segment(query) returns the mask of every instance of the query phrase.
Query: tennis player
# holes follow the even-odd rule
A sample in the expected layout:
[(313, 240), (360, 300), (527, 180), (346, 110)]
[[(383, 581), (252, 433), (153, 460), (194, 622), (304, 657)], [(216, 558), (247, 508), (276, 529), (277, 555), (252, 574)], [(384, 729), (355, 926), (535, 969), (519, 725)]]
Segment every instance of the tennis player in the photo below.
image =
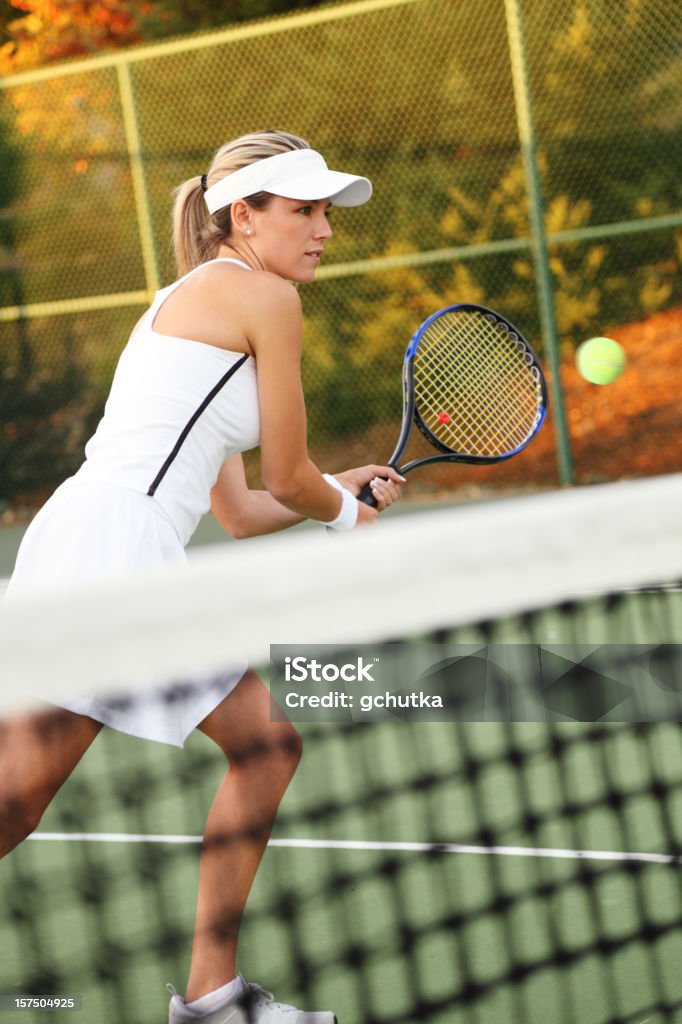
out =
[[(329, 208), (365, 204), (373, 191), (367, 178), (330, 170), (322, 156), (301, 139), (283, 132), (269, 131), (244, 136), (220, 148), (207, 172), (184, 183), (176, 193), (174, 237), (180, 280), (161, 290), (137, 325), (119, 361), (103, 418), (86, 448), (83, 467), (57, 490), (26, 531), (9, 589), (11, 595), (185, 559), (184, 549), (208, 507), (235, 538), (275, 532), (311, 518), (338, 532), (371, 522), (399, 497), (400, 476), (388, 466), (370, 465), (331, 476), (321, 473), (307, 454), (305, 407), (301, 384), (302, 313), (296, 284), (312, 282), (330, 237)], [(242, 913), (279, 804), (300, 758), (300, 738), (285, 716), (273, 722), (269, 693), (260, 679), (244, 663), (203, 687), (173, 695), (173, 701), (110, 702), (80, 698), (65, 700), (62, 707), (17, 720), (5, 733), (0, 762), (3, 852), (7, 852), (37, 827), (44, 809), (105, 724), (135, 736), (180, 746), (195, 727), (220, 746), (230, 765), (210, 810), (205, 829), (191, 966), (184, 998), (171, 989), (169, 1024), (334, 1024), (333, 1012), (304, 1012), (274, 1001), (269, 992), (237, 975), (236, 948)], [(264, 490), (248, 489), (241, 453), (260, 444)], [(357, 502), (356, 494), (370, 482), (378, 508)]]

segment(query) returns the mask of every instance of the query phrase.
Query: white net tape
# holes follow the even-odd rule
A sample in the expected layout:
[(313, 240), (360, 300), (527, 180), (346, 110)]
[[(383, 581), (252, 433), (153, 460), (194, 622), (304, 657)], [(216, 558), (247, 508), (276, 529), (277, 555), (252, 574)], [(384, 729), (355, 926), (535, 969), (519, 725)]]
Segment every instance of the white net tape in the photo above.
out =
[(388, 639), (537, 608), (590, 593), (602, 593), (682, 579), (682, 474), (386, 518), (379, 526), (332, 538), (322, 529), (196, 550), (189, 564), (4, 603), (0, 617), (3, 685), (0, 689), (0, 707), (15, 707), (20, 694), (117, 692), (127, 680), (165, 681), (204, 678), (225, 669), (236, 658), (246, 657), (253, 664), (266, 664), (271, 643), (360, 643)]

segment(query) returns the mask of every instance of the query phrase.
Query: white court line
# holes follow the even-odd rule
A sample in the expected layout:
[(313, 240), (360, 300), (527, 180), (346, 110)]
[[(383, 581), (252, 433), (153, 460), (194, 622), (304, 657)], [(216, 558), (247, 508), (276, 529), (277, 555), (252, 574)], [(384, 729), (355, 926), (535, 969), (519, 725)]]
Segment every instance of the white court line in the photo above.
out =
[[(659, 864), (682, 864), (682, 856), (641, 852), (582, 850), (504, 846), (487, 846), (445, 843), (361, 841), (300, 839), (270, 839), (269, 847), (308, 849), (329, 849), (355, 851), (412, 852), (455, 854), (466, 854), (613, 861), (632, 861)], [(135, 843), (198, 844), (202, 842), (202, 836), (153, 834), (103, 833), (66, 833), (36, 832), (29, 836), (30, 841), (81, 841), (86, 842)]]

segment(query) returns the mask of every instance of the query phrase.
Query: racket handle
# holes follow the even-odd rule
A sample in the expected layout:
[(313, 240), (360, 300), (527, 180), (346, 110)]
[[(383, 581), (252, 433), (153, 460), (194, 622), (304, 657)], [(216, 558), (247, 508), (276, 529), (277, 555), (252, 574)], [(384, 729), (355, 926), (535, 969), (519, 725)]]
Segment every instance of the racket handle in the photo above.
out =
[(357, 500), (362, 502), (371, 507), (377, 507), (377, 502), (373, 495), (369, 484), (366, 484), (361, 490), (357, 496)]

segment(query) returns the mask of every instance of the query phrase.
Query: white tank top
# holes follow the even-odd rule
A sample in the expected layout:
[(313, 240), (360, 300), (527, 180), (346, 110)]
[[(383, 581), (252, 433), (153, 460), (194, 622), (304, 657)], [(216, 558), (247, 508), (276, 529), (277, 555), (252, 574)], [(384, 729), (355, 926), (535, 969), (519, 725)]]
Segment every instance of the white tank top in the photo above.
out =
[[(210, 493), (223, 462), (231, 455), (259, 445), (260, 425), (255, 358), (189, 339), (158, 334), (153, 328), (154, 319), (164, 301), (188, 277), (208, 264), (203, 264), (169, 286), (160, 290), (121, 354), (102, 419), (85, 449), (86, 460), (76, 475), (79, 480), (108, 481), (148, 495), (159, 504), (172, 521), (183, 544), (187, 544), (201, 517), (210, 509)], [(231, 262), (250, 270), (247, 265), (231, 258), (209, 262)]]

